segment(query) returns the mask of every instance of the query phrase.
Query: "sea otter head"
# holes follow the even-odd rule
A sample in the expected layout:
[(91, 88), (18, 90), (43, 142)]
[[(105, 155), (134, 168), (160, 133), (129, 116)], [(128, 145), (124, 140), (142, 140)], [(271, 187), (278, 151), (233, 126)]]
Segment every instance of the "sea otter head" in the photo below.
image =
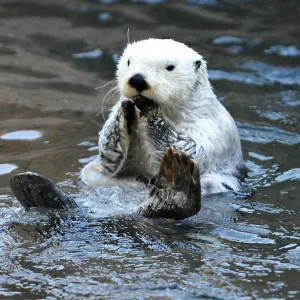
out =
[(168, 116), (176, 114), (187, 106), (190, 102), (195, 101), (195, 92), (199, 89), (209, 86), (206, 64), (201, 55), (184, 44), (170, 39), (150, 39), (132, 43), (127, 46), (119, 61), (117, 71), (117, 77), (119, 89), (122, 95), (133, 100), (136, 96), (141, 95), (156, 102), (165, 112)]

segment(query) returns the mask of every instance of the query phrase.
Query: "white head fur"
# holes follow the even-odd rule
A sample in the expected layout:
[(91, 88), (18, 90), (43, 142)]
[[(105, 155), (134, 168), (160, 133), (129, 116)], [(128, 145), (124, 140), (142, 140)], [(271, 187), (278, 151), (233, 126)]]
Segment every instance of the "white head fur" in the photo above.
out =
[(129, 84), (130, 78), (137, 74), (142, 75), (149, 87), (141, 92), (142, 95), (155, 101), (160, 105), (165, 115), (171, 120), (177, 117), (187, 109), (193, 109), (187, 103), (195, 101), (195, 95), (198, 89), (202, 89), (205, 87), (211, 89), (206, 68), (206, 63), (202, 56), (195, 51), (184, 44), (170, 39), (147, 39), (129, 44), (124, 51), (119, 61), (117, 71), (117, 77), (119, 90), (124, 97), (132, 98), (138, 94), (137, 90)]

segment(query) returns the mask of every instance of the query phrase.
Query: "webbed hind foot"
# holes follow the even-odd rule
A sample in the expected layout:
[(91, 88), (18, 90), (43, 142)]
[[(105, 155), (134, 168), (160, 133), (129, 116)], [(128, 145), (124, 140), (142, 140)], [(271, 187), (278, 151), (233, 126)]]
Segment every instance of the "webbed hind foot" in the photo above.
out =
[(38, 207), (54, 209), (59, 209), (76, 208), (77, 206), (75, 200), (58, 189), (53, 182), (46, 178), (38, 174), (29, 172), (25, 172), (16, 175), (10, 179), (10, 186), (15, 196), (25, 209), (29, 209), (32, 207)]
[(160, 169), (155, 183), (150, 192), (148, 197), (138, 208), (136, 212), (141, 215), (152, 218), (164, 218), (183, 219), (195, 215), (200, 211), (201, 205), (201, 198), (200, 175), (198, 164), (184, 152), (167, 147), (162, 158)]

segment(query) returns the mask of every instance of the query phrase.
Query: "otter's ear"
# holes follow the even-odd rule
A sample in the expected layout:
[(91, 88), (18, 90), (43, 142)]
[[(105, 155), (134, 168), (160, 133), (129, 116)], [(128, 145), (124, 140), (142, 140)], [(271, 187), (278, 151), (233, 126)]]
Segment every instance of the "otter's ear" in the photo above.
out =
[(201, 60), (196, 60), (195, 62), (194, 60), (194, 65), (196, 73), (198, 71), (201, 65)]

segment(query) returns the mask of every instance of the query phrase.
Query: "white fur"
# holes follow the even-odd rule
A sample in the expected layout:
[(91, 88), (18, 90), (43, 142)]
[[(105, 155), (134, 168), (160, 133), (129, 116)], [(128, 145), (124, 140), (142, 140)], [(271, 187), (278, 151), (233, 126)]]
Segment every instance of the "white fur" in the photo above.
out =
[[(201, 181), (202, 193), (213, 193), (225, 191), (224, 183), (235, 190), (239, 189), (239, 182), (233, 174), (237, 173), (237, 169), (243, 165), (243, 160), (240, 139), (234, 120), (215, 95), (208, 79), (206, 63), (202, 56), (192, 49), (181, 43), (171, 40), (150, 39), (128, 44), (118, 64), (117, 73), (117, 78), (121, 99), (134, 97), (138, 93), (127, 83), (134, 74), (142, 74), (150, 87), (141, 93), (146, 97), (154, 100), (159, 103), (166, 118), (180, 131), (194, 139), (197, 144), (198, 154), (202, 146), (206, 155), (207, 163), (207, 169), (201, 170), (202, 176)], [(144, 136), (145, 132), (144, 125), (139, 123), (138, 137), (142, 142), (137, 151), (133, 165), (137, 166), (136, 171), (153, 175), (157, 170), (160, 159), (154, 149)], [(82, 179), (86, 184), (96, 186), (97, 173), (102, 168), (93, 165), (85, 167), (82, 173)], [(199, 69), (195, 69), (195, 61), (202, 61)], [(167, 65), (174, 65), (175, 69), (171, 71), (166, 70)], [(114, 117), (113, 113), (120, 104), (120, 100), (113, 109), (110, 118)], [(198, 159), (201, 167), (201, 155)]]

